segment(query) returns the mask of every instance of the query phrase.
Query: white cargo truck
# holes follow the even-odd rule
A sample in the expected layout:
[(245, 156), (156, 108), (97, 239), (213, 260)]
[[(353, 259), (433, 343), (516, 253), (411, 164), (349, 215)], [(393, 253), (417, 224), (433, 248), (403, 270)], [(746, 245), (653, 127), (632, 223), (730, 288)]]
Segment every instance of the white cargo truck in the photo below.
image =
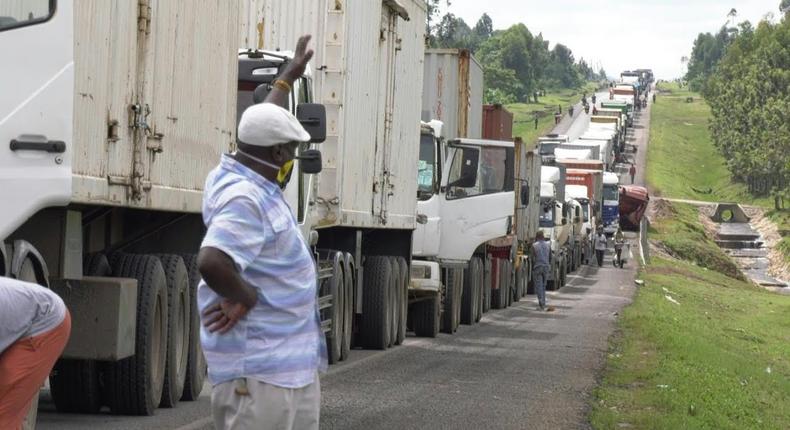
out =
[[(298, 175), (285, 192), (318, 259), (322, 293), (320, 304), (333, 362), (348, 355), (352, 340), (362, 346), (381, 348), (400, 343), (405, 335), (408, 268), (415, 214), (419, 108), (411, 95), (421, 93), (425, 4), (419, 0), (352, 3), (348, 6), (334, 1), (218, 3), (185, 11), (178, 3), (50, 0), (19, 0), (0, 4), (0, 49), (6, 61), (0, 72), (0, 143), (0, 198), (4, 203), (0, 216), (0, 274), (50, 285), (62, 296), (73, 316), (72, 336), (51, 380), (53, 397), (59, 411), (94, 412), (106, 404), (113, 413), (151, 415), (157, 406), (171, 406), (180, 398), (191, 400), (201, 391), (205, 374), (197, 333), (199, 325), (192, 294), (199, 278), (194, 257), (205, 231), (200, 214), (204, 179), (223, 153), (234, 150), (237, 110), (252, 102), (249, 92), (270, 82), (288, 55), (239, 55), (239, 28), (262, 30), (251, 48), (292, 49), (301, 34), (314, 34), (312, 72), (296, 83), (290, 106), (312, 130), (326, 123), (326, 142), (312, 145), (324, 153), (324, 170), (318, 176)], [(248, 68), (249, 79), (238, 79), (246, 56), (269, 66)], [(325, 105), (327, 121), (313, 107), (311, 100)], [(376, 43), (351, 43), (362, 38)]]
[[(405, 337), (407, 313), (408, 262), (411, 254), (412, 232), (415, 227), (419, 133), (420, 103), (415, 103), (414, 94), (421, 94), (423, 80), (425, 3), (418, 0), (343, 3), (327, 0), (285, 2), (274, 0), (255, 0), (243, 23), (242, 42), (270, 50), (290, 49), (302, 34), (312, 34), (315, 51), (312, 88), (313, 99), (326, 107), (326, 141), (319, 146), (323, 155), (323, 170), (312, 185), (303, 184), (306, 190), (291, 194), (292, 208), (302, 211), (299, 221), (314, 243), (321, 257), (320, 266), (329, 265), (335, 274), (328, 281), (329, 290), (336, 290), (333, 301), (323, 300), (325, 320), (343, 321), (343, 324), (329, 324), (330, 361), (346, 358), (351, 345), (381, 349), (400, 344)], [(369, 40), (377, 43), (356, 43), (360, 40)]]
[[(503, 307), (524, 295), (529, 278), (528, 262), (517, 267), (519, 256), (519, 230), (525, 238), (537, 230), (537, 204), (529, 190), (536, 187), (539, 180), (534, 180), (534, 162), (539, 159), (537, 153), (525, 151), (522, 141), (511, 142), (471, 139), (443, 140), (441, 121), (423, 122), (418, 179), (418, 225), (414, 235), (410, 295), (410, 320), (418, 336), (435, 336), (441, 326), (442, 332), (453, 333), (460, 323), (473, 325), (489, 307)], [(521, 157), (516, 161), (524, 176), (515, 177), (514, 157)], [(520, 183), (519, 194), (515, 192), (515, 185)], [(439, 325), (437, 312), (442, 313)]]
[(565, 278), (569, 270), (570, 257), (573, 253), (571, 242), (572, 227), (569, 220), (570, 212), (565, 200), (565, 167), (541, 166), (541, 186), (540, 195), (541, 205), (540, 226), (544, 233), (545, 238), (550, 241), (552, 252), (552, 266), (547, 278), (547, 289), (560, 289), (565, 283)]

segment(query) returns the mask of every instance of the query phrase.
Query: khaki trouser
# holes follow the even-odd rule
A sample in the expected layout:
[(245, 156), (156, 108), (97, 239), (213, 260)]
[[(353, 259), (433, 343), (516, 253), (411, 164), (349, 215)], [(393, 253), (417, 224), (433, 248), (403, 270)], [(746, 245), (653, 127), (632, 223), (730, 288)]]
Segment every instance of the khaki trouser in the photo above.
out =
[(216, 429), (235, 430), (259, 429), (264, 430), (318, 429), (320, 408), (320, 382), (317, 374), (314, 383), (305, 387), (296, 389), (283, 388), (248, 378), (237, 379), (219, 384), (213, 387), (211, 396), (212, 412)]

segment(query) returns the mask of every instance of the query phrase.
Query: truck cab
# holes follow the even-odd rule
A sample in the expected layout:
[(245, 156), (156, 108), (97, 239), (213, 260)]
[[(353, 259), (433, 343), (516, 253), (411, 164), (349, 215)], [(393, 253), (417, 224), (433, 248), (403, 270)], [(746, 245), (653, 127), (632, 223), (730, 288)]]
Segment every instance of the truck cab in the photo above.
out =
[(574, 225), (574, 233), (579, 239), (582, 245), (582, 259), (587, 262), (592, 254), (592, 250), (591, 246), (595, 233), (596, 220), (594, 207), (589, 197), (589, 191), (587, 186), (583, 185), (569, 185), (565, 187), (567, 196), (575, 201), (579, 205), (580, 213), (580, 221), (581, 225), (579, 226)]
[(602, 217), (604, 232), (607, 236), (613, 235), (617, 231), (619, 224), (619, 178), (615, 173), (609, 172), (604, 172), (603, 181), (603, 209)]
[(556, 158), (554, 149), (563, 144), (570, 142), (569, 135), (549, 134), (538, 139), (538, 149), (541, 156), (543, 165), (553, 165)]
[[(514, 201), (514, 142), (471, 139), (445, 140), (442, 136), (444, 125), (441, 121), (421, 122), (420, 145), (417, 180), (417, 223), (412, 242), (412, 270), (409, 288), (411, 313), (420, 314), (431, 307), (424, 305), (439, 299), (443, 305), (442, 330), (449, 333), (455, 330), (458, 321), (469, 323), (476, 321), (482, 313), (483, 285), (483, 269), (486, 259), (486, 244), (496, 239), (507, 238), (513, 229)], [(462, 299), (469, 305), (462, 309)]]

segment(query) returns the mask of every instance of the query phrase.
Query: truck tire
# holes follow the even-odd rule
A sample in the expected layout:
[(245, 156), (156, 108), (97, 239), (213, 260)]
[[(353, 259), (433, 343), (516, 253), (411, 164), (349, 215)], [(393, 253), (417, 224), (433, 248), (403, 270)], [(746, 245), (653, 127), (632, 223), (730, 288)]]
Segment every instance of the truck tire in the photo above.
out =
[(503, 259), (497, 259), (496, 274), (497, 272), (497, 289), (493, 290), (491, 307), (495, 309), (505, 309), (508, 305), (508, 281), (509, 275), (507, 271), (507, 261)]
[(396, 257), (390, 257), (391, 269), (392, 274), (391, 281), (391, 285), (389, 289), (390, 297), (390, 303), (388, 323), (390, 334), (388, 347), (394, 346), (397, 339), (397, 328), (399, 323), (400, 315), (399, 308), (400, 304), (399, 287), (402, 282), (400, 267)]
[(524, 272), (523, 274), (524, 269), (524, 265), (525, 264), (521, 263), (518, 269), (515, 270), (515, 276), (513, 301), (518, 303), (523, 296), (525, 287), (523, 284)]
[(390, 296), (389, 289), (392, 283), (392, 265), (388, 257), (380, 256), (373, 256), (366, 259), (364, 266), (362, 305), (362, 323), (360, 329), (361, 342), (364, 347), (383, 350), (390, 344), (390, 333), (388, 325), (388, 318), (390, 305), (389, 300)]
[(405, 339), (407, 329), (406, 328), (408, 316), (408, 296), (409, 274), (409, 269), (405, 258), (399, 256), (397, 259), (400, 270), (402, 283), (398, 285), (399, 301), (399, 316), (397, 330), (395, 345), (401, 345)]
[(560, 269), (560, 281), (557, 289), (559, 289), (565, 286), (567, 279), (567, 265), (563, 263)]
[(492, 295), (492, 277), (492, 259), (487, 254), (484, 263), (483, 291), (483, 296), (484, 302), (483, 313), (487, 312), (491, 309)]
[(106, 399), (113, 414), (152, 415), (162, 398), (167, 347), (168, 305), (167, 282), (161, 262), (155, 257), (148, 255), (117, 254), (110, 258), (114, 276), (138, 279), (137, 315), (135, 345), (135, 356), (108, 364), (106, 374)]
[(507, 283), (507, 288), (506, 286), (505, 292), (507, 299), (507, 307), (511, 306), (514, 301), (515, 280), (514, 267), (513, 262), (507, 259), (506, 264), (506, 275), (505, 279)]
[(335, 364), (341, 360), (342, 352), (343, 322), (343, 311), (345, 304), (345, 282), (342, 267), (336, 267), (333, 277), (321, 281), (330, 283), (329, 288), (332, 297), (331, 316), (332, 321), (330, 330), (326, 335), (328, 359), (328, 364)]
[(440, 326), (440, 300), (438, 294), (434, 296), (417, 302), (410, 307), (409, 314), (409, 319), (413, 328), (415, 335), (419, 337), (425, 337), (434, 338), (438, 335)]
[(347, 268), (344, 279), (345, 283), (345, 289), (343, 321), (343, 337), (341, 345), (341, 360), (347, 359), (350, 355), (352, 336), (352, 328), (354, 313), (354, 299), (358, 281), (352, 255), (346, 253)]
[(546, 290), (550, 290), (553, 291), (558, 289), (558, 284), (560, 275), (559, 270), (559, 264), (555, 263), (552, 268), (553, 279), (546, 281)]
[(452, 268), (446, 270), (445, 289), (445, 294), (443, 303), (442, 322), (442, 326), (441, 331), (448, 334), (453, 334), (457, 329), (459, 324), (461, 291), (462, 286), (459, 282), (457, 269)]
[(478, 292), (477, 309), (475, 317), (475, 323), (479, 322), (482, 318), (485, 304), (485, 269), (483, 261), (480, 257), (473, 257), (472, 261), (475, 267), (475, 272), (474, 277), (477, 287)]
[(463, 291), (461, 303), (460, 324), (471, 325), (475, 323), (476, 317), (478, 312), (477, 308), (480, 294), (477, 283), (477, 268), (474, 259), (472, 259), (464, 270)]
[[(99, 368), (96, 361), (92, 360), (68, 359), (61, 359), (55, 364), (50, 378), (51, 394), (57, 411), (61, 413), (78, 413), (93, 414), (98, 412), (102, 407)], [(100, 276), (105, 277), (111, 275), (111, 269), (107, 257), (101, 253), (94, 253), (83, 256), (83, 275), (88, 276)]]
[(202, 349), (200, 338), (200, 332), (201, 322), (198, 308), (197, 307), (197, 290), (201, 277), (197, 264), (197, 254), (183, 254), (181, 256), (187, 270), (190, 295), (190, 320), (189, 341), (186, 376), (181, 400), (186, 401), (194, 401), (198, 399), (203, 387), (207, 372), (207, 366)]
[(187, 369), (190, 326), (190, 306), (191, 302), (188, 273), (182, 258), (178, 255), (166, 254), (153, 255), (160, 259), (165, 273), (168, 293), (168, 341), (162, 398), (159, 407), (175, 407), (183, 394)]

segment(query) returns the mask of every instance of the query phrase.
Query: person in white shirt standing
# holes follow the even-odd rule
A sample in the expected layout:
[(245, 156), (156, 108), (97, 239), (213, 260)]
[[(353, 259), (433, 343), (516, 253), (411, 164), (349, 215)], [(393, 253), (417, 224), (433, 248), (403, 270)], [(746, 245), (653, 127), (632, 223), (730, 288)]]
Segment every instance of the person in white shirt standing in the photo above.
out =
[(301, 37), (293, 59), (275, 82), (264, 102), (250, 107), (242, 114), (238, 129), (238, 152), (222, 156), (220, 163), (208, 176), (204, 193), (203, 216), (207, 229), (198, 257), (198, 266), (202, 276), (198, 289), (198, 306), (204, 319), (201, 340), (212, 385), (212, 412), (216, 429), (318, 429), (320, 410), (320, 384), (318, 372), (325, 369), (327, 360), (325, 340), (321, 329), (317, 303), (316, 267), (310, 250), (302, 237), (296, 220), (282, 193), (290, 177), (298, 144), (309, 141), (310, 136), (295, 117), (285, 108), (293, 81), (301, 77), (313, 52), (306, 49), (310, 36)]

